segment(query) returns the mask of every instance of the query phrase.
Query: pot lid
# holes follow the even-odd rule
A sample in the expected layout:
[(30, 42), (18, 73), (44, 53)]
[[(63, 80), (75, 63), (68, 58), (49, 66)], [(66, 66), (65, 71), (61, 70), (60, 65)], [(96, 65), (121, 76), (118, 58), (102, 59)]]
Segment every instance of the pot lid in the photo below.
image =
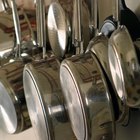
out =
[(47, 24), (48, 28), (48, 33), (49, 41), (51, 45), (51, 47), (55, 55), (59, 57), (63, 57), (65, 54), (67, 48), (68, 42), (68, 38), (70, 34), (70, 25), (66, 16), (66, 14), (64, 10), (58, 2), (53, 2), (50, 6), (48, 12)]

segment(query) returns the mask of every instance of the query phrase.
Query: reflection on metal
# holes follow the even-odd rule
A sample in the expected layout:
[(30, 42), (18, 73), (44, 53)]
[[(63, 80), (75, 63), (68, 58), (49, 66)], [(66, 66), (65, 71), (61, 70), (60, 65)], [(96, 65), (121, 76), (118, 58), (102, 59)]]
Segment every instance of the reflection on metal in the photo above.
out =
[(104, 139), (107, 140), (114, 140), (115, 136), (114, 111), (112, 107), (112, 101), (106, 81), (101, 68), (97, 60), (91, 53), (86, 53), (88, 54), (73, 57), (63, 61), (60, 68), (60, 78), (61, 84), (66, 102), (68, 112), (72, 126), (72, 128), (77, 139), (80, 140), (89, 140), (87, 139), (96, 140)]
[(107, 80), (109, 88), (110, 91), (111, 89), (111, 93), (114, 103), (113, 101), (113, 105), (115, 112), (115, 117), (116, 121), (122, 124), (123, 124), (123, 125), (128, 123), (129, 115), (129, 109), (123, 102), (122, 104), (122, 100), (118, 97), (117, 92), (115, 89), (111, 75), (110, 66), (109, 68), (108, 51), (109, 44), (108, 46), (109, 40), (106, 36), (105, 36), (101, 34), (101, 35), (96, 36), (96, 37), (89, 42), (89, 46), (88, 46), (90, 51), (95, 55), (102, 67), (104, 72), (105, 72), (105, 76), (106, 76), (108, 80)]
[(129, 33), (125, 26), (122, 26), (116, 30), (112, 35), (110, 39), (109, 50), (109, 62), (112, 76), (115, 87), (119, 97), (120, 97), (121, 100), (129, 106), (131, 107), (138, 108), (140, 107), (140, 99), (139, 101), (140, 96), (139, 92), (140, 86), (139, 84), (140, 80), (140, 68), (138, 59), (135, 48)]
[(18, 133), (30, 127), (31, 127), (31, 125), (29, 117), (27, 110), (22, 83), (22, 73), (24, 65), (22, 62), (15, 61), (15, 62), (8, 64), (2, 67), (1, 66), (0, 73), (0, 111), (1, 125), (0, 125), (2, 130), (10, 134), (17, 133)]
[(71, 38), (71, 27), (69, 19), (70, 14), (70, 12), (68, 16), (68, 14), (58, 2), (52, 2), (50, 6), (48, 12), (48, 16), (47, 20), (48, 30), (49, 42), (50, 40), (51, 47), (55, 55), (59, 57), (64, 57), (64, 56), (66, 52), (70, 46), (68, 46), (70, 42)]
[(26, 100), (28, 109), (32, 124), (34, 130), (37, 137), (37, 140), (53, 140), (51, 139), (58, 140), (64, 140), (67, 138), (68, 140), (72, 140), (74, 136), (71, 130), (69, 121), (68, 120), (66, 112), (64, 105), (63, 95), (61, 90), (59, 76), (59, 70), (60, 64), (58, 60), (56, 58), (52, 57), (53, 58), (49, 58), (49, 60), (43, 60), (39, 62), (35, 62), (31, 64), (26, 65), (24, 69), (23, 78), (24, 87)]
[[(16, 44), (17, 43), (15, 33), (14, 27), (14, 23), (13, 18), (11, 13), (9, 14), (10, 13), (1, 12), (0, 15), (0, 48), (1, 65), (2, 65), (8, 62), (10, 58), (14, 58), (15, 53), (17, 49)], [(27, 52), (27, 50), (31, 49), (36, 43), (36, 41), (34, 35), (32, 27), (31, 29), (30, 21), (28, 21), (28, 18), (25, 12), (21, 9), (18, 10), (18, 11), (20, 23), (21, 30), (21, 34), (22, 48), (21, 54), (23, 52)]]
[[(129, 121), (130, 112), (138, 111), (140, 107), (140, 43), (139, 39), (133, 43), (133, 39), (125, 26), (120, 26), (120, 5), (118, 0), (114, 0), (112, 4), (113, 12), (112, 20), (108, 19), (105, 23), (104, 27), (105, 31), (105, 35), (98, 33), (98, 8), (100, 8), (97, 0), (38, 0), (33, 0), (29, 6), (25, 5), (24, 0), (22, 7), (20, 1), (10, 0), (1, 0), (0, 3), (2, 7), (0, 11), (0, 129), (9, 134), (15, 134), (32, 127), (35, 133), (37, 140), (71, 140), (75, 139), (80, 140), (116, 140), (116, 130), (118, 125), (127, 125)], [(15, 59), (17, 54), (22, 59)], [(20, 5), (19, 8), (15, 2)], [(106, 33), (110, 35), (107, 38)], [(52, 49), (48, 51), (47, 47)], [(47, 42), (51, 46), (47, 46)], [(65, 58), (66, 60), (60, 61)], [(123, 0), (119, 2), (125, 2)], [(135, 108), (133, 111), (131, 108)]]
[(21, 56), (21, 44), (22, 42), (21, 29), (20, 25), (18, 12), (17, 7), (15, 1), (16, 0), (11, 0), (11, 4), (13, 19), (15, 32), (16, 40), (16, 41), (17, 48), (18, 50), (16, 55), (18, 56), (15, 56), (20, 58)]

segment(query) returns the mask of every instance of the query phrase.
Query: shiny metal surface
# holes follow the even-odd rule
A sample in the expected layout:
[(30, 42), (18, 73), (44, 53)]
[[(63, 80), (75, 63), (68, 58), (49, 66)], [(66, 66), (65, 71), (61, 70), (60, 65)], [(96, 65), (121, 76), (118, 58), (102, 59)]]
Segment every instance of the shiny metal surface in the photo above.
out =
[(43, 58), (45, 58), (46, 52), (46, 44), (47, 46), (46, 39), (46, 18), (45, 13), (46, 15), (45, 6), (45, 0), (36, 0), (36, 16), (37, 30), (37, 41), (38, 47), (42, 47), (43, 49)]
[(45, 1), (43, 0), (36, 0), (36, 16), (37, 30), (37, 38), (38, 46), (41, 47), (46, 47), (46, 25), (45, 18), (46, 20), (45, 16), (46, 12), (45, 11)]
[(109, 78), (111, 81), (111, 75), (109, 66), (108, 55), (108, 38), (105, 36), (101, 34), (102, 35), (99, 35), (92, 39), (89, 43), (89, 48), (90, 48), (89, 50), (95, 54), (102, 66)]
[(122, 101), (130, 107), (139, 108), (140, 104), (139, 96), (140, 97), (139, 91), (140, 87), (139, 83), (140, 79), (140, 69), (138, 60), (134, 46), (134, 45), (126, 27), (125, 26), (121, 26), (113, 33), (109, 41), (109, 62), (112, 76), (115, 87), (118, 95)]
[(74, 137), (73, 133), (72, 133), (65, 109), (63, 102), (63, 97), (60, 85), (59, 74), (59, 70), (60, 64), (58, 60), (54, 58), (49, 58), (47, 61), (45, 60), (38, 62), (26, 65), (24, 69), (23, 78), (24, 87), (26, 100), (29, 113), (34, 131), (38, 140), (66, 140), (64, 139), (72, 140)]
[(107, 82), (107, 83), (109, 87), (109, 91), (110, 89), (113, 100), (113, 107), (115, 111), (115, 120), (119, 123), (123, 124), (124, 125), (128, 123), (129, 115), (129, 108), (124, 104), (122, 102), (118, 96), (114, 86), (109, 65), (108, 54), (109, 39), (104, 35), (102, 34), (100, 34), (90, 41), (88, 47), (91, 52), (95, 55), (102, 67), (105, 74), (106, 74)]
[(114, 112), (112, 106), (112, 101), (107, 85), (106, 80), (104, 76), (101, 68), (95, 57), (89, 52), (84, 55), (80, 55), (64, 60), (61, 65), (60, 70), (60, 79), (63, 92), (66, 102), (68, 112), (73, 130), (75, 135), (78, 140), (98, 140), (102, 139), (111, 140), (115, 139), (114, 114)]
[[(17, 44), (15, 33), (14, 26), (14, 20), (11, 13), (0, 12), (0, 45), (0, 55), (1, 59), (0, 61), (1, 65), (8, 63), (9, 59), (15, 57), (15, 53), (17, 50), (16, 44)], [(26, 14), (23, 9), (18, 9), (19, 18), (20, 22), (21, 32), (22, 50), (22, 52), (26, 52), (27, 50), (32, 48), (36, 43), (35, 36), (34, 38), (33, 28), (32, 28), (28, 18)]]
[[(66, 53), (71, 53), (71, 50), (73, 50), (72, 53), (75, 53), (75, 49), (76, 49), (76, 53), (83, 53), (86, 49), (86, 47), (90, 39), (90, 30), (89, 26), (90, 22), (90, 16), (88, 7), (86, 2), (85, 1), (79, 2), (81, 1), (74, 1), (76, 0), (71, 1), (67, 0), (67, 1), (60, 0), (57, 2), (55, 2), (50, 5), (48, 13), (48, 20), (47, 18), (48, 24), (48, 33), (49, 39), (52, 49), (56, 55), (60, 57), (64, 57)], [(72, 48), (73, 45), (76, 48)]]
[(98, 32), (98, 11), (99, 13), (98, 7), (99, 9), (98, 4), (98, 0), (87, 0), (86, 3), (87, 1), (88, 10), (89, 8), (90, 18), (90, 24), (89, 24), (91, 35), (90, 34), (91, 38), (94, 37), (95, 37), (95, 36)]
[(89, 11), (91, 10), (88, 6), (88, 5), (87, 1), (83, 0), (84, 1), (80, 0), (74, 0), (73, 3), (73, 12), (72, 29), (72, 43), (75, 48), (76, 46), (76, 54), (80, 54), (86, 51), (86, 48), (90, 40), (90, 25), (89, 27), (90, 23), (90, 18), (91, 16)]
[[(68, 45), (71, 35), (71, 27), (69, 19), (68, 19), (70, 15), (68, 15), (61, 5), (57, 2), (52, 2), (50, 6), (48, 12), (48, 16), (47, 20), (48, 30), (49, 42), (50, 40), (51, 47), (56, 56), (61, 57), (63, 57), (65, 55)], [(71, 5), (72, 3), (73, 2), (69, 3)]]
[(24, 64), (20, 61), (16, 61), (12, 63), (10, 63), (8, 64), (2, 67), (1, 66), (0, 73), (0, 112), (1, 124), (0, 126), (2, 130), (9, 134), (18, 133), (30, 127), (31, 127), (31, 125), (25, 101), (24, 93), (22, 83), (22, 76), (23, 68)]
[(82, 0), (74, 0), (73, 4), (74, 6), (72, 7), (74, 7), (73, 11), (74, 9), (73, 15), (74, 13), (73, 18), (73, 40), (72, 40), (74, 45), (76, 48), (76, 54), (82, 53), (84, 52), (83, 47), (83, 43), (84, 39), (83, 41), (82, 30), (82, 11), (83, 13), (82, 9), (83, 11), (82, 4)]
[(17, 48), (18, 50), (16, 55), (19, 57), (21, 57), (21, 45), (22, 41), (21, 30), (19, 18), (17, 7), (15, 0), (11, 0), (11, 5), (13, 18), (14, 26), (15, 34), (16, 38), (16, 42)]

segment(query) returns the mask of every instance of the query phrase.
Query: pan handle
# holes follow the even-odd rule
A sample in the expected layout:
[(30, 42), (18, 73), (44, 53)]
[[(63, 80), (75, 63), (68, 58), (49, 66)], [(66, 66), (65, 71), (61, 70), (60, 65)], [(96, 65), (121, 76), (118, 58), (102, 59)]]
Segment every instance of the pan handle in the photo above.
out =
[(43, 0), (34, 0), (34, 1), (36, 4), (36, 15), (37, 29), (37, 42), (38, 46), (43, 48), (43, 58), (45, 57), (46, 53), (46, 29), (45, 14), (45, 1)]
[(90, 27), (92, 31), (93, 35), (92, 37), (95, 37), (98, 33), (98, 0), (90, 0), (90, 6), (91, 4), (90, 11)]
[(83, 44), (82, 29), (82, 0), (74, 0), (73, 5), (74, 9), (73, 16), (73, 34), (72, 41), (75, 48), (76, 46), (76, 54), (83, 53)]
[(15, 0), (11, 0), (11, 5), (13, 17), (15, 31), (16, 39), (16, 41), (18, 49), (16, 56), (17, 57), (19, 57), (20, 59), (21, 55), (21, 41), (22, 39), (21, 34), (21, 30), (20, 26), (19, 17), (16, 4)]
[(120, 5), (119, 4), (120, 0), (113, 0), (112, 4), (113, 12), (113, 17), (115, 21), (116, 21), (119, 26), (120, 24)]

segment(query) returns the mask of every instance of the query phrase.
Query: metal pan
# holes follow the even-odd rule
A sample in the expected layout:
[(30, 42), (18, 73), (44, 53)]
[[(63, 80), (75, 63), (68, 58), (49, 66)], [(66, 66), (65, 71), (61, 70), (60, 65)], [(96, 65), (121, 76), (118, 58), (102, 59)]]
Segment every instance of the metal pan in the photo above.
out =
[[(24, 92), (23, 85), (23, 71), (24, 65), (32, 61), (38, 61), (41, 59), (42, 53), (38, 54), (40, 50), (38, 49), (34, 49), (32, 53), (32, 57), (28, 57), (26, 56), (21, 59), (12, 60), (15, 62), (9, 62), (9, 63), (2, 66), (1, 65), (0, 72), (0, 111), (1, 129), (7, 133), (12, 134), (19, 133), (31, 127), (31, 124), (29, 116), (27, 109)], [(46, 55), (50, 56), (51, 54), (51, 52), (50, 52)]]
[(10, 63), (8, 64), (2, 67), (1, 66), (0, 73), (0, 115), (1, 125), (1, 129), (7, 133), (11, 134), (16, 133), (18, 133), (31, 127), (31, 125), (29, 117), (27, 110), (24, 94), (23, 86), (22, 81), (22, 75), (24, 64), (20, 61), (16, 61), (12, 63)]
[(113, 33), (109, 41), (109, 48), (108, 52), (109, 58), (109, 63), (113, 81), (118, 95), (122, 101), (130, 107), (139, 108), (140, 106), (140, 99), (139, 101), (140, 96), (139, 92), (140, 86), (139, 84), (140, 80), (140, 71), (139, 62), (136, 53), (135, 48), (130, 35), (126, 27), (125, 26), (121, 26)]
[(30, 64), (27, 64), (24, 69), (23, 76), (23, 81), (26, 100), (29, 113), (33, 128), (36, 135), (37, 140), (64, 140), (66, 139), (71, 140), (75, 137), (74, 136), (71, 130), (70, 125), (65, 109), (63, 99), (63, 97), (60, 85), (59, 74), (59, 69), (60, 65), (59, 61), (55, 58), (50, 58), (47, 60), (43, 60), (39, 62)]
[(98, 62), (95, 56), (90, 52), (89, 52), (84, 55), (78, 55), (71, 58), (65, 60), (61, 63), (60, 72), (60, 79), (62, 88), (66, 103), (67, 110), (69, 115), (73, 131), (75, 135), (78, 140), (102, 140), (100, 139), (109, 140), (114, 140), (115, 138), (115, 124), (114, 111), (112, 105), (112, 101), (105, 77), (99, 63)]
[(111, 91), (111, 95), (113, 100), (113, 104), (115, 119), (117, 123), (120, 123), (124, 125), (128, 124), (129, 116), (129, 108), (124, 104), (122, 102), (118, 96), (114, 86), (109, 65), (108, 56), (108, 47), (109, 39), (104, 35), (102, 34), (95, 37), (95, 38), (90, 41), (89, 45), (89, 49), (96, 57), (99, 63), (100, 63), (106, 78), (109, 89)]

